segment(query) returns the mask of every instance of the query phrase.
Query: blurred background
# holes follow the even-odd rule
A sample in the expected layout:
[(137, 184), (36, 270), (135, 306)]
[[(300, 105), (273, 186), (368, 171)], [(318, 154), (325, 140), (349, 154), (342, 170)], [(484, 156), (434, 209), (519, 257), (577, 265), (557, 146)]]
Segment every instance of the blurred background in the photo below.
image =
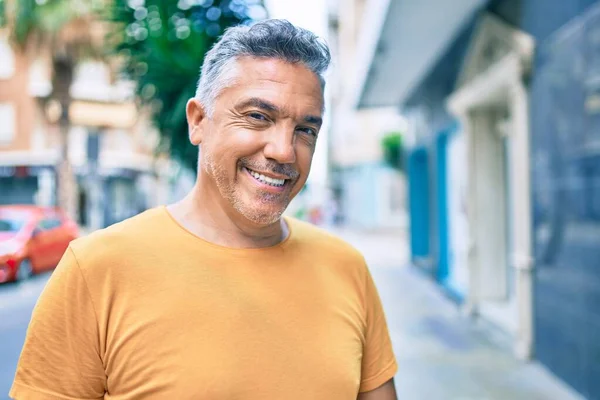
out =
[(197, 150), (188, 143), (184, 104), (193, 95), (204, 54), (227, 27), (268, 18), (285, 18), (326, 38), (334, 55), (326, 91), (327, 114), (308, 183), (286, 212), (335, 232), (364, 252), (381, 294), (400, 368), (396, 381), (400, 399), (600, 399), (600, 0), (251, 0), (0, 0), (0, 283), (0, 342), (0, 399), (7, 398), (33, 306), (69, 240), (180, 198), (194, 185)]

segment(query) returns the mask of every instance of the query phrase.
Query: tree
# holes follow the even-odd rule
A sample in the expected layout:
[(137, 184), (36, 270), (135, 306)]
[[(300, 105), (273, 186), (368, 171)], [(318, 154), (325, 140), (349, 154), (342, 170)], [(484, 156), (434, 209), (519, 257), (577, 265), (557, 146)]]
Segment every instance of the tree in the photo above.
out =
[(390, 132), (383, 137), (381, 141), (381, 145), (382, 147), (384, 160), (386, 164), (393, 168), (397, 170), (403, 170), (403, 151), (402, 134), (399, 132)]
[(68, 157), (68, 132), (70, 125), (68, 110), (71, 103), (70, 89), (76, 64), (83, 58), (100, 54), (102, 35), (96, 22), (96, 16), (104, 4), (104, 0), (0, 0), (0, 26), (8, 28), (11, 40), (16, 50), (33, 57), (41, 53), (49, 53), (52, 63), (52, 90), (47, 100), (59, 105), (60, 115), (58, 119), (61, 135), (61, 160), (58, 169), (58, 204), (69, 214), (75, 218), (77, 211), (77, 202), (75, 178)]
[(161, 140), (158, 151), (168, 151), (173, 158), (192, 170), (196, 170), (198, 149), (189, 144), (185, 111), (186, 102), (194, 96), (201, 65), (207, 52), (226, 28), (240, 24), (250, 24), (253, 20), (267, 17), (261, 1), (237, 0), (115, 0), (110, 18), (116, 25), (108, 40), (123, 65), (122, 71), (136, 82), (136, 95), (141, 105), (149, 107), (153, 120), (160, 132)]

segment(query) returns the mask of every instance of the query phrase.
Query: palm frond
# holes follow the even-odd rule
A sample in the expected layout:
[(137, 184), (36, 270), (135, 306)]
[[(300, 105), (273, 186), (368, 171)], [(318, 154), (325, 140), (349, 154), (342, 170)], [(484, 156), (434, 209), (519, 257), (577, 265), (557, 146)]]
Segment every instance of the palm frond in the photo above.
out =
[(0, 0), (0, 22), (9, 27), (12, 40), (17, 46), (24, 48), (31, 44), (31, 41), (37, 38), (45, 38), (44, 43), (58, 42), (72, 39), (82, 43), (82, 38), (77, 35), (85, 32), (85, 28), (79, 30), (78, 34), (64, 35), (69, 33), (69, 28), (83, 21), (89, 21), (91, 17), (97, 16), (101, 8), (98, 0)]
[(6, 27), (7, 23), (7, 5), (5, 0), (0, 0), (0, 28), (2, 28)]

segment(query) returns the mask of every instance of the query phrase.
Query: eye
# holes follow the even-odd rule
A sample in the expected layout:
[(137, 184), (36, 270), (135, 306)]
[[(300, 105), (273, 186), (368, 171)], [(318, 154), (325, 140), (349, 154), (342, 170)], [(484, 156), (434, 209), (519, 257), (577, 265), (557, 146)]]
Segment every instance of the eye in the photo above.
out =
[(308, 134), (315, 137), (317, 136), (317, 132), (315, 129), (307, 127), (300, 127), (296, 129), (299, 131)]
[(256, 112), (252, 112), (248, 114), (248, 118), (249, 117), (254, 120), (261, 121), (266, 121), (268, 120), (266, 116), (260, 113)]

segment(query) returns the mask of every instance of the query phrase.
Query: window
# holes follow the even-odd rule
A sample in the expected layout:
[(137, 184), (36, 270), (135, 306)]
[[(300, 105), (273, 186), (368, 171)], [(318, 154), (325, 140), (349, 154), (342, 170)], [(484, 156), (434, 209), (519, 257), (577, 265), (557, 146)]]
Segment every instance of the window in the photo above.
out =
[(15, 69), (15, 60), (14, 53), (7, 39), (4, 35), (0, 37), (0, 60), (3, 60), (0, 63), (0, 79), (10, 79), (14, 75)]
[(0, 218), (0, 232), (5, 232), (14, 233), (19, 232), (25, 223), (25, 221), (24, 220), (14, 219)]
[(62, 221), (58, 218), (54, 216), (49, 216), (51, 217), (46, 217), (38, 224), (38, 228), (42, 230), (43, 231), (54, 229), (59, 227), (62, 225)]
[(10, 144), (13, 140), (15, 136), (16, 130), (16, 125), (15, 110), (13, 104), (9, 103), (0, 103), (0, 145), (5, 144)]

